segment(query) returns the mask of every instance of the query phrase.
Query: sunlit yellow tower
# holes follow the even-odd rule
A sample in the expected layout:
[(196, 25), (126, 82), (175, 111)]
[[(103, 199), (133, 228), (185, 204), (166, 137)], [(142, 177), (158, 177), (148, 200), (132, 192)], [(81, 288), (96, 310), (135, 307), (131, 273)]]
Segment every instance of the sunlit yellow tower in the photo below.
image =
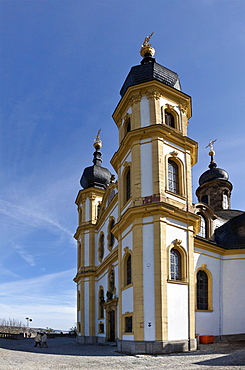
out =
[[(198, 225), (198, 217), (193, 213), (191, 167), (197, 162), (197, 143), (187, 136), (188, 121), (191, 116), (191, 98), (181, 91), (178, 75), (157, 63), (153, 57), (155, 52), (150, 43), (147, 37), (139, 53), (143, 58), (141, 65), (133, 67), (127, 77), (121, 90), (121, 99), (113, 115), (119, 134), (119, 148), (113, 157), (111, 162), (118, 176), (118, 221), (113, 231), (118, 241), (118, 262), (121, 270), (120, 279), (119, 310), (122, 317), (126, 311), (132, 312), (133, 336), (121, 334), (119, 345), (124, 350), (129, 351), (133, 349), (137, 352), (145, 348), (146, 352), (160, 352), (166, 350), (186, 350), (195, 348), (194, 299), (194, 286), (193, 267), (194, 235)], [(130, 251), (132, 255), (132, 287), (127, 287), (125, 280), (124, 255)], [(129, 295), (128, 289), (132, 289), (133, 304), (126, 308), (125, 301)], [(120, 329), (121, 333), (125, 332), (122, 319)]]
[[(78, 341), (82, 343), (116, 341), (119, 351), (134, 353), (161, 353), (192, 350), (196, 348), (195, 327), (194, 235), (198, 232), (200, 217), (194, 213), (192, 203), (192, 190), (191, 167), (197, 162), (197, 143), (187, 136), (188, 121), (191, 116), (191, 97), (182, 92), (178, 75), (155, 61), (154, 56), (155, 51), (149, 42), (150, 37), (146, 37), (139, 54), (143, 57), (140, 65), (132, 67), (120, 91), (121, 98), (113, 114), (113, 118), (118, 128), (119, 148), (112, 158), (111, 163), (117, 175), (117, 182), (112, 182), (109, 171), (105, 169), (102, 177), (104, 182), (92, 180), (90, 185), (84, 180), (88, 176), (83, 174), (81, 185), (85, 188), (79, 192), (76, 202), (80, 216), (79, 226), (75, 235), (78, 242), (78, 271), (75, 280), (78, 288)], [(95, 211), (99, 205), (99, 213)]]

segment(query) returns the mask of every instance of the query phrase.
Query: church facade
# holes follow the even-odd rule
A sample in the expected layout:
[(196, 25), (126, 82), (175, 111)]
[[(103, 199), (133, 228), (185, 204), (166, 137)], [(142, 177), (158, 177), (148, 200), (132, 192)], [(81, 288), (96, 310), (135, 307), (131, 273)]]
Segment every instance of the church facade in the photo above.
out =
[(78, 225), (75, 235), (77, 242), (77, 273), (74, 279), (77, 285), (77, 342), (82, 343), (97, 343), (116, 342), (119, 351), (130, 353), (163, 353), (196, 350), (198, 335), (213, 335), (219, 339), (245, 336), (245, 299), (242, 293), (245, 280), (245, 212), (230, 210), (230, 200), (232, 185), (228, 180), (227, 172), (217, 167), (214, 158), (213, 142), (209, 141), (211, 162), (208, 170), (201, 175), (197, 192), (198, 203), (193, 205), (191, 168), (197, 161), (198, 144), (187, 136), (187, 126), (192, 113), (191, 97), (182, 92), (178, 75), (155, 61), (153, 48), (146, 37), (140, 52), (143, 59), (140, 65), (132, 67), (120, 91), (121, 98), (113, 114), (113, 118), (118, 128), (119, 146), (111, 161), (116, 177), (102, 166), (101, 151), (102, 144), (99, 131), (94, 143), (93, 165), (84, 170), (81, 180), (82, 188), (77, 195)]

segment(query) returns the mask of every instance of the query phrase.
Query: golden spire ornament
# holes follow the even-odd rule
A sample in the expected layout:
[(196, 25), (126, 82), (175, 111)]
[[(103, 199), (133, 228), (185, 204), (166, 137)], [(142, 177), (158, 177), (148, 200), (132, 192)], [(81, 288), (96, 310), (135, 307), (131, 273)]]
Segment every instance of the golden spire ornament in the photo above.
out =
[(100, 139), (100, 135), (101, 129), (99, 129), (97, 135), (95, 140), (94, 138), (94, 145), (95, 149), (101, 149), (102, 147), (102, 140)]
[(140, 50), (140, 54), (143, 58), (147, 56), (153, 57), (155, 53), (155, 50), (149, 42), (154, 33), (153, 31), (149, 36), (145, 37), (145, 38)]

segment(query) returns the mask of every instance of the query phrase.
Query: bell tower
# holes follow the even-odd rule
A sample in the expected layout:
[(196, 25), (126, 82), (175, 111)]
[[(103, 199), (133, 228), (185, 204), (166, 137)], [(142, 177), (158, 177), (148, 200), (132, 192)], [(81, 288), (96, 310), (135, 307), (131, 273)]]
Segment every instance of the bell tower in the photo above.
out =
[[(118, 176), (118, 221), (112, 231), (118, 240), (118, 263), (122, 273), (119, 278), (119, 314), (121, 318), (121, 331), (118, 342), (119, 349), (123, 351), (154, 353), (195, 349), (194, 296), (194, 235), (198, 232), (199, 217), (194, 214), (192, 206), (192, 190), (191, 167), (197, 162), (197, 143), (187, 136), (188, 121), (191, 117), (191, 97), (182, 92), (179, 78), (176, 73), (157, 63), (154, 57), (155, 51), (149, 42), (152, 35), (146, 37), (140, 51), (142, 58), (141, 64), (132, 67), (120, 91), (121, 98), (113, 114), (113, 118), (118, 128), (119, 146), (111, 161)], [(132, 258), (132, 284), (128, 287), (123, 277), (125, 254), (130, 251)], [(129, 315), (128, 312), (132, 312), (132, 329), (130, 335), (124, 329), (124, 318)], [(128, 295), (132, 295), (133, 305), (128, 304)]]
[(79, 191), (75, 202), (77, 206), (78, 216), (78, 226), (74, 237), (77, 241), (77, 273), (74, 280), (77, 284), (77, 328), (80, 338), (80, 342), (85, 341), (89, 343), (94, 342), (96, 336), (95, 313), (95, 287), (96, 257), (95, 253), (96, 247), (96, 243), (98, 232), (97, 227), (98, 211), (106, 189), (110, 183), (112, 176), (109, 170), (101, 166), (102, 161), (101, 156), (102, 141), (100, 138), (100, 129), (94, 142), (93, 165), (85, 168), (82, 175), (80, 182), (83, 189)]
[(217, 164), (214, 159), (215, 152), (213, 148), (213, 145), (216, 140), (211, 140), (207, 147), (211, 147), (210, 148), (209, 154), (211, 158), (210, 160), (209, 169), (202, 174), (199, 179), (199, 186), (196, 191), (199, 202), (205, 203), (212, 207), (215, 212), (230, 209), (230, 200), (232, 188), (232, 184), (228, 181), (229, 177), (227, 172), (222, 169), (217, 167)]

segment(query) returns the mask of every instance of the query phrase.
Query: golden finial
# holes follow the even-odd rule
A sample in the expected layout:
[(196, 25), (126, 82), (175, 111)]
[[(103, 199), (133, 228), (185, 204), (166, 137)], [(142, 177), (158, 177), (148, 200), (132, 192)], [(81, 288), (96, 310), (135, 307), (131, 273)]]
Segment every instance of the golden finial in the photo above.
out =
[(153, 31), (150, 35), (150, 36), (145, 37), (145, 38), (140, 50), (140, 55), (144, 58), (145, 56), (149, 56), (153, 57), (155, 53), (155, 50), (149, 42), (150, 38), (153, 36), (154, 32)]
[(102, 140), (100, 139), (100, 135), (101, 129), (99, 129), (97, 135), (95, 140), (94, 138), (94, 145), (95, 149), (101, 149), (102, 145)]

